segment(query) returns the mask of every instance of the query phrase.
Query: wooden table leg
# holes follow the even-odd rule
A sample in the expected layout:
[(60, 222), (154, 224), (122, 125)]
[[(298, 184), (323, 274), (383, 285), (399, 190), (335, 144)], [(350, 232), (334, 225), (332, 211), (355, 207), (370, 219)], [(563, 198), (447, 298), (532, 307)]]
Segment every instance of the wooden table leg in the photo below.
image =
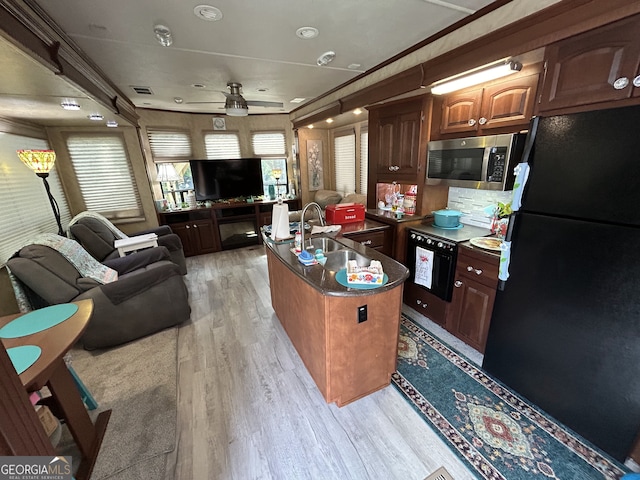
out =
[(110, 415), (111, 410), (100, 413), (94, 425), (87, 411), (72, 377), (65, 364), (64, 359), (60, 358), (47, 383), (53, 397), (66, 421), (68, 427), (83, 457), (81, 462), (80, 469), (76, 475), (76, 479), (89, 478), (99, 451)]

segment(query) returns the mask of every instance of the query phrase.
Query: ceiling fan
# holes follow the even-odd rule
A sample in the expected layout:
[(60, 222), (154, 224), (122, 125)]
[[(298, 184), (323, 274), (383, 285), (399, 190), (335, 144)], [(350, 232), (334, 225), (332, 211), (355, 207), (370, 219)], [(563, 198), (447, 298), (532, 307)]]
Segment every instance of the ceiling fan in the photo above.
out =
[(266, 107), (283, 108), (283, 102), (276, 102), (252, 100), (245, 100), (241, 93), (240, 94), (242, 86), (239, 82), (228, 82), (227, 87), (230, 92), (222, 92), (226, 97), (226, 102), (186, 102), (189, 104), (216, 103), (224, 103), (225, 113), (230, 116), (244, 116), (248, 115), (248, 106), (257, 106)]

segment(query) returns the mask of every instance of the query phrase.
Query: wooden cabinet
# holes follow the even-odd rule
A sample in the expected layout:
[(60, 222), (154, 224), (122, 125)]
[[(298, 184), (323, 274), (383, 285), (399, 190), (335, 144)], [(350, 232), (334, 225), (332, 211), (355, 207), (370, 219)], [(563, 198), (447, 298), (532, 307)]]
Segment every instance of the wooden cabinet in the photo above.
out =
[(460, 246), (458, 256), (452, 301), (447, 312), (446, 329), (453, 334), (477, 350), (483, 353), (486, 345), (486, 340), (489, 328), (498, 280), (499, 256), (483, 252), (477, 249), (473, 250)]
[[(534, 111), (535, 102), (539, 73), (527, 75), (520, 75), (516, 78), (506, 81), (489, 84), (483, 88), (472, 89), (450, 94), (440, 98), (435, 102), (434, 111), (438, 110), (440, 115), (439, 130), (439, 135), (460, 134), (472, 136), (492, 133), (499, 129), (508, 129), (512, 131), (527, 127)], [(432, 135), (432, 139), (441, 138), (437, 135)]]
[(216, 238), (213, 221), (210, 219), (197, 219), (189, 221), (170, 224), (171, 229), (179, 236), (182, 242), (185, 256), (191, 256), (218, 251)]
[(393, 244), (393, 230), (389, 225), (385, 225), (377, 229), (351, 233), (349, 232), (343, 232), (342, 236), (359, 243), (367, 247), (377, 250), (386, 255), (391, 256)]
[(408, 183), (417, 183), (418, 175), (423, 170), (424, 160), (420, 154), (423, 123), (425, 116), (425, 97), (421, 96), (370, 108), (369, 121), (369, 172), (376, 174), (372, 176), (379, 181), (404, 181)]
[(551, 112), (558, 113), (574, 111), (580, 107), (599, 105), (601, 109), (626, 104), (640, 103), (640, 20), (640, 14), (625, 19), (558, 42), (547, 47), (545, 55), (546, 59), (547, 72), (541, 94), (540, 112)]

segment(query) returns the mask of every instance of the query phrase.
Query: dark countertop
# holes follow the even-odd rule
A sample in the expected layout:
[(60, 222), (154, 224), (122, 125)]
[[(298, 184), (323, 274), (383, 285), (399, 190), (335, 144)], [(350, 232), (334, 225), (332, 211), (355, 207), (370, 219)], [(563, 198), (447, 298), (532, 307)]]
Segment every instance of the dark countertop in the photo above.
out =
[(404, 214), (399, 219), (395, 212), (388, 211), (377, 209), (367, 209), (366, 214), (367, 218), (377, 220), (389, 224), (394, 224), (406, 222), (413, 222), (422, 220), (424, 217), (417, 215), (410, 215)]
[(335, 237), (334, 240), (372, 260), (377, 260), (381, 262), (384, 272), (388, 277), (388, 283), (377, 288), (367, 289), (360, 289), (341, 285), (335, 278), (335, 274), (326, 269), (320, 264), (305, 266), (298, 261), (297, 256), (290, 250), (294, 247), (294, 242), (280, 243), (274, 243), (263, 234), (264, 244), (295, 274), (324, 295), (345, 297), (354, 296), (368, 296), (390, 290), (399, 286), (409, 277), (409, 271), (405, 266), (391, 258), (375, 250), (362, 245), (345, 237)]

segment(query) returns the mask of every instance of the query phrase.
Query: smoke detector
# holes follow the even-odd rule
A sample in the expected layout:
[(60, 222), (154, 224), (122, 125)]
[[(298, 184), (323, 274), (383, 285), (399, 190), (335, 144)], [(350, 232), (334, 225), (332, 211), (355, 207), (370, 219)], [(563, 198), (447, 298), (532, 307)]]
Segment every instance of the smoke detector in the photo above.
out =
[(223, 17), (221, 10), (216, 7), (208, 5), (199, 5), (194, 8), (194, 12), (195, 16), (203, 20), (208, 21), (220, 21)]
[(314, 27), (301, 27), (296, 30), (296, 35), (301, 38), (304, 39), (312, 39), (317, 37), (319, 33), (318, 29)]
[(323, 53), (317, 60), (317, 65), (320, 66), (325, 66), (332, 61), (333, 61), (336, 55), (334, 51), (330, 51)]

